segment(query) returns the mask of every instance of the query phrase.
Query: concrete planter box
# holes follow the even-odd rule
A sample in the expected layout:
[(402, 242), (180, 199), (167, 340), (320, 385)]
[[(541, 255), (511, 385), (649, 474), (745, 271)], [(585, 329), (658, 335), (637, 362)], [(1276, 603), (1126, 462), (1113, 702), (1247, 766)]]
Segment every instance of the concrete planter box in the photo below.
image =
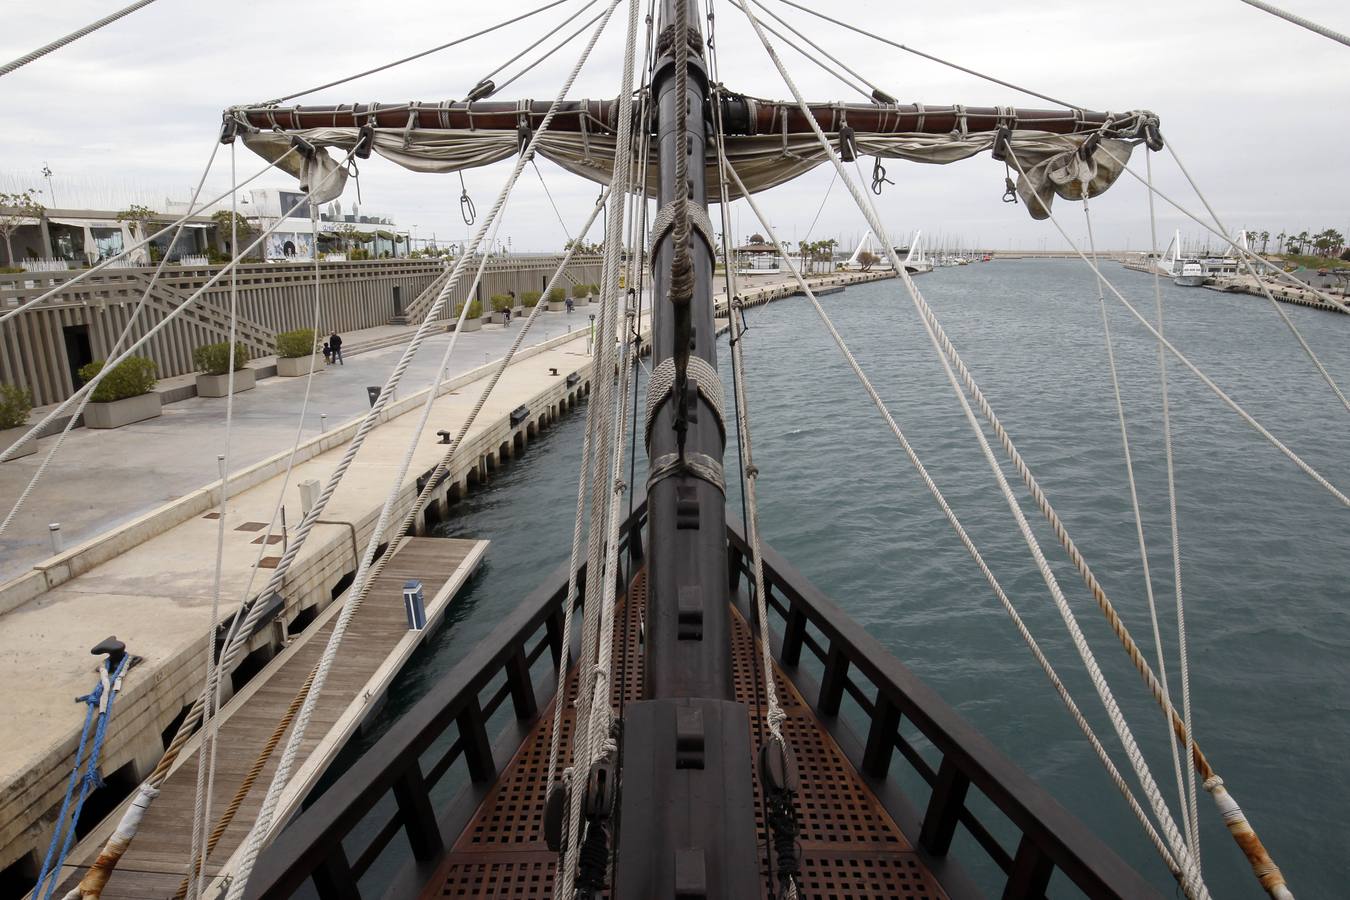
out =
[(460, 331), (465, 332), (472, 332), (481, 330), (483, 322), (481, 318), (468, 317), (463, 321), (462, 325), (457, 326)]
[(507, 323), (505, 312), (494, 312), (491, 317), (492, 324), (501, 325), (506, 325)]
[[(198, 396), (216, 398), (228, 396), (229, 390), (229, 374), (215, 375), (199, 374), (196, 378), (196, 387)], [(254, 389), (256, 378), (255, 370), (248, 368), (244, 368), (234, 371), (234, 394)]]
[(589, 305), (590, 304), (594, 304), (599, 302), (599, 298), (594, 295), (588, 294), (583, 302)]
[(277, 375), (283, 377), (307, 376), (313, 366), (315, 373), (323, 371), (324, 364), (318, 354), (312, 354), (307, 356), (290, 358), (280, 357), (277, 361)]
[(92, 402), (87, 405), (84, 414), (84, 427), (96, 429), (110, 429), (161, 416), (161, 396), (153, 391), (146, 394), (105, 403), (99, 402)]
[(547, 303), (549, 312), (561, 312), (565, 310), (566, 306), (566, 300), (558, 301), (548, 300)]
[[(15, 428), (0, 430), (0, 452), (6, 451), (24, 435), (29, 429), (27, 425)], [(16, 459), (31, 455), (37, 451), (38, 443), (36, 438), (29, 442), (10, 459)]]
[(519, 305), (512, 308), (511, 313), (513, 319), (518, 319), (527, 315), (529, 311), (523, 305)]

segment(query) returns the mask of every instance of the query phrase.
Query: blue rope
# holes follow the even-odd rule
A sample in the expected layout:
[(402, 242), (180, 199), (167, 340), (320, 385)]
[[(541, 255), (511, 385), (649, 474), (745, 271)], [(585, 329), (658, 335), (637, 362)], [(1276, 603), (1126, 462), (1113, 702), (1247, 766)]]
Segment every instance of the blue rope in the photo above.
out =
[[(116, 684), (125, 672), (131, 658), (128, 654), (121, 661), (109, 680), (109, 694), (106, 706), (102, 712), (98, 711), (104, 688), (102, 679), (89, 694), (76, 698), (76, 702), (83, 702), (88, 705), (74, 764), (49, 847), (45, 856), (39, 878), (30, 896), (44, 900), (50, 900), (58, 884), (61, 871), (73, 840), (82, 808), (91, 790), (104, 785), (98, 771), (98, 762), (117, 691)], [(92, 745), (90, 749), (83, 778), (79, 774), (88, 741), (91, 722), (98, 713)], [(66, 818), (78, 782), (79, 792), (67, 829)], [(60, 852), (53, 865), (52, 857), (63, 834)]]

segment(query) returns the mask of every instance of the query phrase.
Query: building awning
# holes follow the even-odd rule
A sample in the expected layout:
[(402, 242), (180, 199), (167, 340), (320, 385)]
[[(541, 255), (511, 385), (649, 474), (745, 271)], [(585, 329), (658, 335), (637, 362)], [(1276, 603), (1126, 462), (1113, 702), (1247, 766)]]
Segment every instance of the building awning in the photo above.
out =
[(63, 225), (75, 227), (106, 228), (120, 229), (125, 223), (112, 219), (86, 219), (64, 218), (49, 218), (48, 221), (52, 224)]

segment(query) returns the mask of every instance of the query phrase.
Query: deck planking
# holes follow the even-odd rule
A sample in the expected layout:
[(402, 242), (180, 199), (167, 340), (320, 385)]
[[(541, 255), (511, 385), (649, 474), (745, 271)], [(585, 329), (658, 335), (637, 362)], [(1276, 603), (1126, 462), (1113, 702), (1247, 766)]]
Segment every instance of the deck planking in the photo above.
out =
[[(487, 541), (431, 538), (405, 538), (350, 621), (337, 664), (332, 667), (311, 718), (292, 777), (313, 782), (423, 636), (438, 622), (485, 552)], [(215, 778), (211, 804), (213, 822), (223, 811), (322, 653), (335, 625), (341, 604), (336, 602), (221, 709)], [(102, 893), (104, 900), (158, 900), (172, 897), (189, 867), (199, 743), (194, 737), (161, 789), (161, 794), (145, 816), (140, 831)], [(244, 843), (291, 731), (289, 727), (203, 870), (213, 879), (229, 869), (230, 858)], [(57, 897), (72, 886), (101, 847), (109, 825), (121, 816), (122, 808), (74, 849)], [(417, 635), (408, 631), (402, 597), (403, 584), (410, 579), (421, 580), (427, 601), (427, 629)], [(297, 800), (305, 793), (293, 787), (286, 792)], [(285, 797), (276, 820), (285, 821)]]

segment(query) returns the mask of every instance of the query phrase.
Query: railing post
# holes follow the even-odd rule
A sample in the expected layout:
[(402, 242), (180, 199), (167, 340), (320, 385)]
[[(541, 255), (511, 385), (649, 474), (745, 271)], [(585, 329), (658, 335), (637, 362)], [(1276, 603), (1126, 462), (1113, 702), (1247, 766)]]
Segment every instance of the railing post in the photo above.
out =
[(461, 746), (473, 781), (487, 781), (496, 777), (496, 766), (486, 728), (486, 723), (476, 696), (458, 716), (457, 721), (461, 738)]
[(523, 646), (519, 646), (506, 662), (506, 678), (511, 692), (516, 714), (518, 719), (526, 720), (534, 718), (538, 712), (537, 702), (527, 660)]
[(837, 646), (837, 642), (832, 642), (828, 652), (822, 677), (816, 707), (818, 713), (823, 716), (834, 716), (838, 714), (844, 690), (844, 685), (849, 667), (849, 660), (842, 650)]
[(733, 544), (729, 544), (728, 552), (729, 593), (734, 597), (738, 590), (742, 573), (743, 553)]
[(950, 756), (943, 757), (924, 817), (919, 838), (920, 845), (935, 856), (945, 856), (950, 848), (969, 787), (970, 781), (957, 767)]
[(333, 845), (315, 869), (312, 876), (317, 895), (322, 900), (362, 900), (357, 880), (352, 873), (342, 845), (339, 841)]
[(784, 666), (793, 667), (798, 665), (806, 631), (807, 620), (805, 614), (789, 595), (785, 598), (788, 606), (784, 627), (780, 661)]
[(564, 599), (545, 621), (547, 637), (555, 671), (561, 663), (563, 655), (563, 622), (564, 612), (562, 607), (566, 600), (564, 595)]
[(1053, 863), (1044, 853), (1025, 833), (1020, 840), (1003, 894), (1004, 900), (1022, 900), (1022, 898), (1044, 898), (1054, 868)]
[(891, 759), (894, 753), (897, 733), (901, 718), (900, 710), (889, 700), (880, 688), (877, 695), (868, 731), (862, 762), (863, 773), (874, 778), (883, 778), (887, 776)]
[(420, 861), (429, 861), (438, 857), (444, 849), (444, 845), (435, 813), (429, 798), (429, 791), (417, 760), (413, 759), (408, 767), (393, 784), (393, 790), (413, 854)]

